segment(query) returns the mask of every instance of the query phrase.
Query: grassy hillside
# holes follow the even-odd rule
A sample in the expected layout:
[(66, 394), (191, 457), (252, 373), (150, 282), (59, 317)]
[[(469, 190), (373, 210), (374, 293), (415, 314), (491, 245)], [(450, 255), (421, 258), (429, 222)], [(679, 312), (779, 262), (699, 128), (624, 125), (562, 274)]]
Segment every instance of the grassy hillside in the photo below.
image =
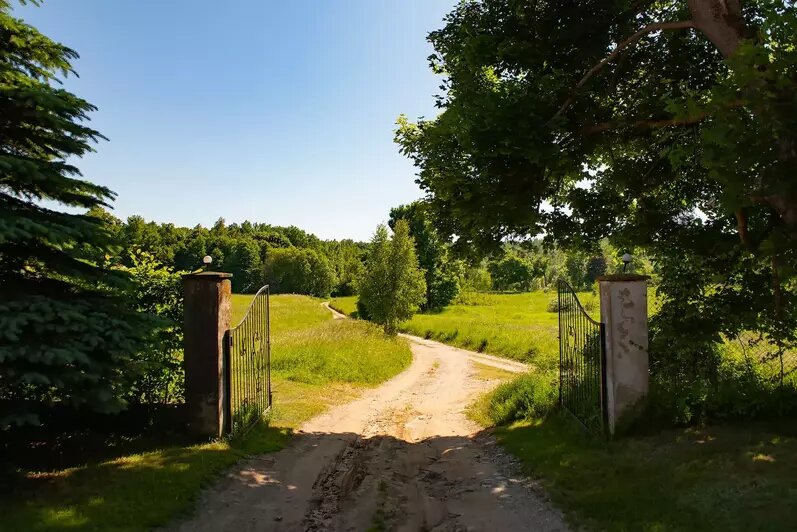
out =
[[(292, 428), (329, 407), (356, 397), (363, 388), (380, 383), (404, 369), (412, 359), (409, 347), (402, 339), (386, 339), (373, 325), (362, 322), (335, 322), (317, 300), (305, 296), (279, 295), (271, 298), (273, 380), (275, 406), (270, 426), (258, 426), (239, 440), (191, 444), (156, 440), (116, 441), (106, 455), (65, 469), (42, 471), (25, 471), (22, 483), (0, 503), (0, 530), (145, 530), (164, 524), (176, 515), (189, 509), (201, 486), (245, 456), (278, 450), (287, 442)], [(233, 324), (244, 316), (252, 296), (235, 295), (233, 299)]]
[[(406, 342), (398, 338), (386, 338), (378, 327), (368, 322), (333, 320), (330, 312), (322, 306), (318, 300), (306, 296), (292, 295), (271, 295), (272, 373), (272, 384), (275, 402), (272, 424), (293, 428), (303, 421), (321, 412), (329, 406), (350, 400), (358, 395), (358, 389), (383, 382), (407, 367), (411, 360), (411, 352)], [(233, 295), (233, 323), (237, 324), (244, 315), (252, 296), (246, 295)]]

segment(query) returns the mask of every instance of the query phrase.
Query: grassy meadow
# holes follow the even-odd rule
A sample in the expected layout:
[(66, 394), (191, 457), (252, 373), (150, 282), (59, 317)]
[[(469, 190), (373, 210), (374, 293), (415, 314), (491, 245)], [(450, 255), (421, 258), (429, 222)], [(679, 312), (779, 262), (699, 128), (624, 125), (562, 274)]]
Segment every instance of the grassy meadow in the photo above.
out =
[[(506, 357), (529, 363), (539, 368), (552, 369), (558, 362), (558, 313), (547, 310), (549, 303), (557, 298), (557, 292), (538, 292), (506, 294), (464, 294), (458, 301), (439, 312), (418, 314), (401, 326), (402, 332), (468, 349)], [(356, 310), (356, 297), (334, 298), (330, 305), (343, 313), (350, 314)], [(595, 318), (598, 311), (597, 296), (591, 293), (581, 293), (577, 296)]]
[[(105, 456), (63, 469), (44, 471), (25, 471), (20, 486), (15, 486), (11, 496), (0, 501), (0, 530), (146, 530), (163, 525), (176, 516), (189, 510), (201, 487), (215, 478), (224, 470), (248, 455), (278, 450), (287, 443), (292, 429), (331, 406), (356, 398), (363, 388), (374, 386), (398, 373), (411, 362), (409, 346), (402, 339), (386, 339), (373, 324), (356, 321), (333, 321), (330, 313), (315, 299), (305, 296), (277, 295), (271, 297), (271, 316), (274, 407), (269, 423), (257, 426), (239, 439), (201, 443), (158, 441), (121, 441)], [(252, 296), (233, 295), (233, 324), (237, 324), (245, 314)]]
[(330, 306), (337, 311), (350, 316), (355, 314), (357, 310), (357, 304), (358, 296), (354, 295), (355, 296), (335, 297), (330, 300)]

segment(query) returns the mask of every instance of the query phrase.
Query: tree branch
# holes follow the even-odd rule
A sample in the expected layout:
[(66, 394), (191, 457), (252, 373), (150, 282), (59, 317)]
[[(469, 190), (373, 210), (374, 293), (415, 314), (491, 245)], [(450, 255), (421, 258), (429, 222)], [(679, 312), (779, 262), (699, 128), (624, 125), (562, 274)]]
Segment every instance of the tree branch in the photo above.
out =
[(628, 127), (638, 129), (653, 129), (670, 126), (685, 125), (689, 125), (698, 123), (705, 119), (709, 114), (705, 112), (701, 112), (694, 115), (682, 118), (677, 118), (657, 120), (639, 120), (632, 122), (612, 121), (599, 123), (583, 128), (582, 132), (586, 134), (591, 134), (603, 132), (622, 127)]
[(624, 49), (634, 44), (647, 34), (657, 31), (685, 29), (694, 28), (695, 24), (691, 19), (686, 21), (662, 22), (651, 24), (639, 30), (623, 41), (618, 44), (612, 52), (601, 61), (591, 68), (581, 79), (575, 87), (572, 93), (549, 121), (548, 124), (554, 121), (564, 113), (573, 103), (577, 95), (578, 90), (584, 86), (589, 79), (617, 57)]

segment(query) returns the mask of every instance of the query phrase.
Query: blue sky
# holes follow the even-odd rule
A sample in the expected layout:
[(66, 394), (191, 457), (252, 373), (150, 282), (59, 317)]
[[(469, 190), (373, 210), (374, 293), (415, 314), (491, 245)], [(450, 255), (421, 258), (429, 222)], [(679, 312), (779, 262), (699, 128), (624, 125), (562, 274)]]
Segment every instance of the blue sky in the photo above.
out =
[(203, 0), (46, 0), (41, 7), (23, 7), (16, 13), (54, 39), (74, 48), (81, 56), (75, 65), (80, 77), (67, 79), (66, 87), (99, 107), (91, 123), (111, 140), (78, 163), (87, 179), (107, 186), (118, 193), (114, 213), (121, 218), (137, 213), (148, 219), (187, 226), (212, 224), (220, 216), (231, 222), (251, 221), (298, 226), (322, 237), (367, 239), (387, 216), (390, 207), (421, 197), (411, 163), (399, 154), (392, 140), (395, 119), (402, 112), (412, 118), (435, 115), (434, 99), (440, 80), (429, 71), (426, 58), (432, 51), (425, 34), (441, 26), (443, 16), (453, 7), (455, 0), (232, 0), (223, 2)]

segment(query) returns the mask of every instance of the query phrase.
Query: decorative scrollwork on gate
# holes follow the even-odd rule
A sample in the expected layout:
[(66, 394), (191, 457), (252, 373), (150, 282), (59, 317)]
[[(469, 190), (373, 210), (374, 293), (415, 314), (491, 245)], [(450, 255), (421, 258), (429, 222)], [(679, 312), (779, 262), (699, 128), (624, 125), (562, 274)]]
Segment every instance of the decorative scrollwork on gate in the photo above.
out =
[(238, 432), (250, 426), (263, 416), (272, 407), (272, 395), (270, 373), (270, 319), (269, 288), (267, 284), (256, 293), (245, 316), (238, 325), (227, 332), (225, 339), (225, 400), (229, 432)]
[(561, 279), (558, 284), (559, 346), (560, 353), (559, 374), (559, 401), (561, 406), (571, 413), (589, 430), (596, 433), (604, 433), (606, 424), (605, 385), (605, 328), (603, 324), (595, 320), (585, 311), (572, 287)]

